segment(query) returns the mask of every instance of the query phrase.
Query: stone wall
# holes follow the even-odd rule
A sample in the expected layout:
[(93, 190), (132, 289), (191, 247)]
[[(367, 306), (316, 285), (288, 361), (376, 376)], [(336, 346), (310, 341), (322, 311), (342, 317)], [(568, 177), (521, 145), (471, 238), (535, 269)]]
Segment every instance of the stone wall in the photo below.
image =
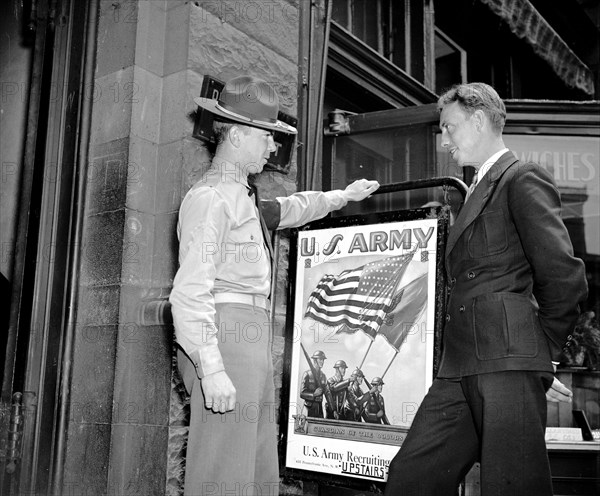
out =
[(146, 1), (103, 1), (100, 6), (88, 181), (86, 195), (86, 215), (77, 330), (73, 364), (73, 376), (64, 481), (64, 494), (163, 494), (167, 478), (172, 335), (171, 328), (156, 322), (146, 326), (140, 318), (140, 307), (145, 300), (164, 293), (171, 283), (175, 267), (176, 252), (175, 222), (183, 185), (182, 160), (190, 122), (186, 117), (187, 43), (187, 35), (179, 28), (187, 24), (189, 7), (186, 2)]

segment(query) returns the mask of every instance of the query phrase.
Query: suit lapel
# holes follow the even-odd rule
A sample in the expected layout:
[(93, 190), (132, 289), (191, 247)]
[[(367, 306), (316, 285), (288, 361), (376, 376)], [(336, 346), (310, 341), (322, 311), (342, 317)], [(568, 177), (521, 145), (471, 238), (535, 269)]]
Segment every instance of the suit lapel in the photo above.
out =
[(499, 180), (508, 168), (519, 161), (511, 151), (508, 151), (493, 165), (480, 181), (467, 201), (463, 206), (454, 224), (450, 229), (446, 246), (446, 259), (448, 259), (449, 255), (462, 234), (467, 228), (478, 216), (484, 208), (496, 187)]

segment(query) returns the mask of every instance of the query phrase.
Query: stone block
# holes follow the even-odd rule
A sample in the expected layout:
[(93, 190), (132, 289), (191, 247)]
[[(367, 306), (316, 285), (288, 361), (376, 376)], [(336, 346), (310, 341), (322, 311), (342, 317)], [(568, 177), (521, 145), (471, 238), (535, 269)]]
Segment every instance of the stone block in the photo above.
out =
[(117, 325), (83, 325), (77, 327), (75, 341), (75, 357), (73, 363), (73, 373), (69, 418), (71, 422), (80, 423), (101, 423), (110, 424), (112, 418), (114, 373), (117, 336)]
[(167, 75), (187, 69), (188, 50), (190, 3), (168, 0), (169, 8), (167, 11), (165, 41), (164, 63), (163, 74)]
[(103, 77), (122, 70), (133, 65), (136, 51), (136, 43), (138, 8), (139, 1), (135, 0), (128, 0), (117, 2), (109, 0), (101, 0), (100, 5), (98, 27), (96, 70), (96, 77)]
[(282, 110), (294, 115), (297, 102), (297, 79), (298, 75), (297, 58), (290, 59), (278, 53), (275, 49), (266, 45), (226, 22), (222, 22), (219, 18), (203, 8), (192, 6), (190, 13), (189, 62), (188, 67), (200, 74), (213, 76), (224, 81), (241, 74), (251, 74), (270, 82), (278, 92)]
[(82, 280), (84, 284), (104, 285), (117, 284), (121, 282), (121, 267), (123, 255), (123, 231), (125, 216), (124, 209), (88, 216), (84, 238), (87, 244), (83, 247), (85, 260), (83, 265)]
[(93, 104), (91, 134), (91, 144), (101, 144), (128, 137), (130, 133), (131, 123), (132, 102), (139, 97), (139, 83), (134, 83), (133, 77), (134, 75), (133, 66), (128, 67), (96, 78), (93, 94)]
[[(112, 422), (116, 425), (168, 425), (168, 382), (162, 382), (165, 374), (160, 375), (155, 370), (135, 361), (127, 363), (118, 358), (115, 384), (116, 388), (112, 413)], [(120, 348), (119, 352), (125, 360), (129, 359), (136, 360), (134, 354), (128, 352), (124, 354)], [(128, 342), (135, 339), (132, 329), (126, 329)], [(153, 363), (159, 362), (164, 365), (164, 362), (147, 355), (143, 357)], [(143, 372), (157, 375), (143, 376)], [(154, 383), (161, 380), (160, 384)], [(130, 323), (127, 327), (133, 327)]]
[(87, 326), (96, 327), (117, 324), (119, 319), (120, 284), (88, 286), (84, 284), (81, 288), (79, 295), (79, 309), (77, 317), (78, 319), (77, 325), (78, 329)]
[(140, 67), (156, 75), (163, 76), (166, 30), (166, 13), (161, 2), (148, 1), (146, 0), (138, 3), (138, 16), (135, 52), (135, 64)]
[(173, 212), (178, 210), (181, 201), (181, 197), (183, 156), (183, 140), (178, 140), (173, 142), (160, 145), (158, 149), (158, 155), (156, 175), (155, 208), (155, 212), (158, 214)]
[(110, 496), (143, 496), (164, 494), (166, 485), (166, 457), (156, 454), (166, 454), (168, 442), (168, 427), (129, 424), (113, 426), (109, 475), (108, 493), (101, 493)]
[(123, 283), (136, 286), (149, 286), (151, 279), (154, 237), (154, 214), (133, 210), (128, 208), (126, 211), (125, 226), (123, 238), (122, 261), (122, 274), (121, 279)]
[(135, 286), (158, 288), (169, 287), (172, 283), (177, 265), (178, 244), (176, 235), (177, 211), (163, 214), (147, 214), (140, 212), (128, 210), (127, 214), (125, 234), (123, 244), (122, 279), (123, 283)]
[(206, 171), (210, 168), (211, 162), (211, 157), (205, 146), (198, 140), (190, 137), (183, 140), (183, 184), (181, 192), (182, 196), (181, 201), (191, 186), (197, 182)]
[(65, 457), (63, 479), (62, 495), (76, 496), (91, 495), (103, 495), (107, 493), (108, 477), (107, 470), (109, 462), (111, 439), (111, 426), (107, 424), (83, 424), (71, 422), (69, 426), (68, 440)]
[(178, 215), (177, 211), (165, 214), (159, 214), (155, 216), (154, 238), (151, 283), (152, 287), (164, 288), (171, 287), (178, 265), (178, 243), (176, 230)]
[[(188, 69), (187, 72), (187, 78), (188, 94), (186, 98), (188, 101), (188, 111), (191, 113), (195, 111), (197, 107), (193, 100), (195, 97), (200, 96), (200, 92), (203, 82), (205, 73), (200, 73), (194, 70)], [(214, 74), (211, 74), (211, 76), (218, 77)]]
[(158, 8), (168, 11), (190, 3), (189, 0), (146, 0), (153, 3)]
[(127, 178), (126, 204), (128, 208), (138, 211), (149, 213), (154, 213), (156, 208), (155, 196), (153, 193), (157, 188), (157, 168), (158, 146), (157, 144), (136, 136), (132, 136), (129, 142), (129, 150)]
[(160, 132), (160, 142), (165, 143), (181, 139), (186, 136), (191, 135), (193, 128), (193, 119), (190, 114), (195, 108), (192, 95), (187, 93), (188, 83), (187, 85), (188, 70), (183, 70), (165, 77), (163, 80), (163, 97), (161, 113)]
[[(218, 18), (223, 23), (227, 23), (292, 62), (297, 63), (298, 55), (299, 15), (298, 7), (284, 0), (260, 0), (241, 2), (237, 0), (209, 0), (201, 3), (201, 8)], [(207, 21), (206, 16), (201, 14), (202, 21)]]
[(142, 292), (140, 288), (124, 286), (122, 295), (121, 308), (122, 319), (118, 330), (119, 334), (115, 372), (114, 393), (115, 409), (118, 402), (119, 408), (113, 412), (113, 424), (158, 425), (168, 426), (171, 373), (172, 330), (170, 326), (144, 326), (139, 323), (137, 315), (142, 302)]
[(151, 142), (158, 143), (161, 125), (162, 77), (156, 75), (136, 65), (134, 71), (134, 78), (131, 89), (128, 93), (124, 92), (123, 98), (130, 100), (132, 114), (131, 117), (131, 135), (143, 138)]
[(87, 200), (86, 211), (92, 215), (98, 213), (122, 209), (125, 205), (129, 168), (129, 148), (130, 144), (128, 138), (124, 138), (97, 145), (92, 148), (91, 158), (87, 173)]

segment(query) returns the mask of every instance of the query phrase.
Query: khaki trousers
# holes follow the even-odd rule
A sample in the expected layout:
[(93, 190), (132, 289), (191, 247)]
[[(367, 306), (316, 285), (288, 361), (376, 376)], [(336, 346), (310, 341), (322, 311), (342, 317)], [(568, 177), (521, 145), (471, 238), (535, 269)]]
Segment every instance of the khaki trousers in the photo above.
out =
[(279, 482), (273, 374), (271, 347), (272, 343), (268, 312), (262, 308), (242, 304), (225, 303), (216, 305), (219, 334), (219, 347), (223, 358), (225, 369), (236, 389), (236, 406), (233, 411), (223, 414), (216, 414), (204, 407), (204, 399), (200, 380), (191, 361), (183, 352), (178, 351), (178, 366), (188, 392), (191, 396), (191, 416), (186, 459), (185, 496), (278, 496)]

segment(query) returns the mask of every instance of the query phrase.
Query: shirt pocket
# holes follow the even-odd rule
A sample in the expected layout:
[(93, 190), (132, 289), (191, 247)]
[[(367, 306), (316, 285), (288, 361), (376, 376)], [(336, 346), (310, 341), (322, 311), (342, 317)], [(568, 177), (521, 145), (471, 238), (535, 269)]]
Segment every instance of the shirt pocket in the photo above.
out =
[(505, 251), (508, 247), (508, 239), (506, 229), (506, 222), (503, 210), (496, 210), (482, 213), (474, 220), (468, 238), (468, 251), (471, 258), (481, 258), (499, 254)]
[(473, 304), (473, 328), (477, 359), (482, 360), (515, 357), (535, 357), (538, 353), (538, 343), (541, 333), (534, 308), (529, 299), (525, 296), (515, 293), (489, 293), (475, 298)]
[(236, 253), (245, 261), (251, 263), (257, 262), (264, 259), (264, 253), (265, 249), (262, 231), (259, 220), (254, 218), (249, 218), (243, 223), (230, 231), (227, 241), (227, 246), (225, 251), (229, 252)]

